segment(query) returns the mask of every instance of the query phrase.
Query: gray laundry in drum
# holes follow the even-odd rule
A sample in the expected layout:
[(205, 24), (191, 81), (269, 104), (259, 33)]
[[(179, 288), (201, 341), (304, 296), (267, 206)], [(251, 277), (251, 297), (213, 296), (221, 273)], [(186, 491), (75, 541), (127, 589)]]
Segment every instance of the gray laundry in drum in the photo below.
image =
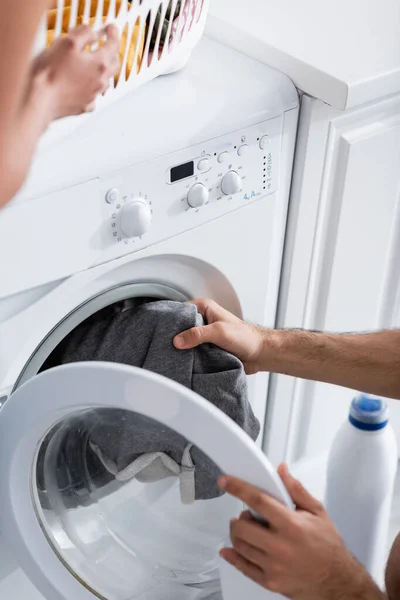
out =
[[(58, 357), (59, 364), (80, 361), (111, 361), (143, 368), (167, 377), (191, 389), (220, 409), (233, 420), (255, 441), (259, 433), (260, 426), (248, 401), (246, 377), (241, 362), (234, 356), (210, 344), (203, 345), (191, 350), (182, 351), (174, 348), (172, 339), (179, 333), (190, 328), (203, 325), (204, 321), (194, 305), (168, 301), (153, 301), (138, 306), (133, 303), (119, 310), (106, 310), (78, 327), (66, 338)], [(143, 482), (153, 482), (169, 477), (179, 478), (182, 503), (189, 504), (195, 500), (216, 498), (221, 495), (216, 482), (221, 471), (206, 455), (178, 433), (145, 416), (121, 410), (102, 410), (102, 417), (91, 423), (89, 438), (90, 447), (107, 471), (119, 481), (127, 481), (133, 478)]]

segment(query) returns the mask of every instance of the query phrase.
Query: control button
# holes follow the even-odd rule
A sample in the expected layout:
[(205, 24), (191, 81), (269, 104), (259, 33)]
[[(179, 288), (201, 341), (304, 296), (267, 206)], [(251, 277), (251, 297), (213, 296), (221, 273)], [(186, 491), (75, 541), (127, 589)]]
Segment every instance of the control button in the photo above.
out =
[(208, 170), (210, 166), (210, 162), (208, 158), (204, 158), (199, 161), (197, 166), (198, 170), (203, 171), (204, 171)]
[(196, 184), (192, 186), (188, 193), (187, 200), (188, 205), (192, 208), (198, 208), (205, 205), (209, 197), (209, 193), (207, 189), (204, 185), (200, 183), (196, 183)]
[(230, 171), (223, 177), (221, 185), (222, 192), (226, 195), (233, 195), (241, 191), (242, 187), (242, 183), (241, 179), (239, 175), (236, 171)]
[(242, 157), (246, 155), (249, 149), (249, 147), (247, 144), (243, 144), (245, 145), (240, 146), (237, 151), (238, 156)]
[(145, 201), (139, 198), (125, 204), (120, 211), (120, 227), (123, 234), (127, 237), (133, 238), (141, 236), (149, 230), (151, 223), (151, 209)]
[(225, 152), (220, 153), (217, 160), (218, 160), (219, 163), (224, 163), (228, 161), (230, 156), (228, 152), (227, 151), (223, 151)]
[(260, 140), (259, 145), (261, 150), (265, 150), (269, 144), (269, 137), (268, 135), (264, 135)]
[(117, 201), (119, 197), (119, 193), (118, 189), (114, 188), (112, 188), (108, 190), (105, 197), (107, 203), (111, 204)]

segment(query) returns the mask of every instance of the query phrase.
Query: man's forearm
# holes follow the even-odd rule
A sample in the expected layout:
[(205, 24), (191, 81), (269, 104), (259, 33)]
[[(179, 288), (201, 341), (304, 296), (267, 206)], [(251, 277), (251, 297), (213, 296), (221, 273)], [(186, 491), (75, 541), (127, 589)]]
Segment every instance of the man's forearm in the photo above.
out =
[(400, 399), (400, 330), (392, 330), (362, 334), (332, 334), (295, 330), (265, 330), (265, 340), (262, 361), (262, 365), (265, 370), (302, 378), (335, 384), (374, 394)]
[(398, 600), (398, 598), (390, 598), (383, 592), (379, 588), (371, 578), (365, 574), (365, 580), (355, 585), (352, 584), (351, 577), (346, 581), (341, 581), (340, 588), (337, 585), (338, 582), (332, 581), (326, 584), (326, 593), (314, 598), (309, 597), (304, 600)]
[(341, 556), (336, 556), (336, 561), (332, 556), (331, 572), (325, 576), (323, 587), (315, 596), (304, 597), (304, 600), (399, 600), (399, 598), (392, 598), (382, 591), (362, 565), (352, 556), (348, 553), (348, 559), (340, 560)]
[(388, 596), (380, 590), (378, 586), (374, 583), (372, 579), (366, 577), (364, 582), (360, 585), (352, 585), (351, 579), (342, 582), (340, 589), (336, 588), (336, 584), (333, 580), (331, 586), (327, 583), (326, 593), (314, 598), (307, 598), (307, 600), (399, 600), (392, 598), (388, 599)]

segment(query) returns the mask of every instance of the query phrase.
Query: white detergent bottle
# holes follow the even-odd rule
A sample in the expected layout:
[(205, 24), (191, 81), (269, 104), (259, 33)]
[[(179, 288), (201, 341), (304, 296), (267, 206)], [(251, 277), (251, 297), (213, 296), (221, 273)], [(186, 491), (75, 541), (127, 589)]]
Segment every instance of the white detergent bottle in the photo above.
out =
[(358, 396), (352, 401), (348, 421), (342, 425), (335, 438), (329, 455), (325, 506), (350, 551), (362, 564), (380, 586), (383, 582), (387, 545), (388, 530), (393, 491), (398, 462), (398, 455), (396, 438), (388, 419), (388, 406), (384, 400), (363, 394)]

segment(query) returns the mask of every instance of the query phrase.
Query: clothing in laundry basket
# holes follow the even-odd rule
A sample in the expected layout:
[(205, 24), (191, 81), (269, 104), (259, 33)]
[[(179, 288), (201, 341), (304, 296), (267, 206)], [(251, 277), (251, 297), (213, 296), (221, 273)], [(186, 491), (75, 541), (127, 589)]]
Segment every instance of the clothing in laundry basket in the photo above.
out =
[[(169, 378), (193, 390), (216, 406), (232, 419), (255, 440), (258, 436), (260, 427), (248, 401), (246, 377), (241, 363), (237, 358), (217, 347), (209, 344), (185, 351), (174, 349), (173, 339), (178, 333), (195, 326), (204, 325), (203, 319), (194, 305), (168, 301), (155, 301), (136, 306), (126, 306), (118, 310), (108, 309), (81, 325), (68, 336), (56, 352), (55, 360), (60, 363), (97, 360), (117, 362), (144, 368)], [(92, 464), (98, 460), (107, 472), (119, 481), (127, 481), (133, 478), (143, 482), (155, 482), (170, 476), (179, 478), (182, 503), (190, 503), (195, 500), (215, 498), (221, 494), (216, 482), (220, 472), (217, 466), (200, 450), (193, 446), (178, 433), (145, 416), (121, 410), (102, 410), (102, 416), (96, 421), (91, 417), (88, 445), (94, 456), (89, 457)], [(73, 451), (70, 440), (68, 454), (72, 457)]]

